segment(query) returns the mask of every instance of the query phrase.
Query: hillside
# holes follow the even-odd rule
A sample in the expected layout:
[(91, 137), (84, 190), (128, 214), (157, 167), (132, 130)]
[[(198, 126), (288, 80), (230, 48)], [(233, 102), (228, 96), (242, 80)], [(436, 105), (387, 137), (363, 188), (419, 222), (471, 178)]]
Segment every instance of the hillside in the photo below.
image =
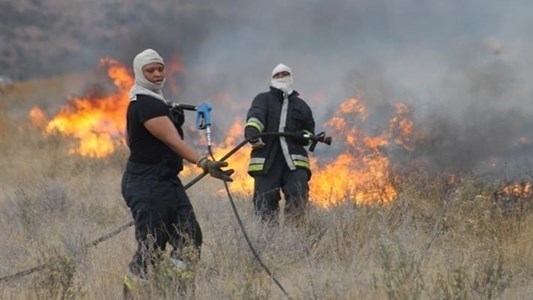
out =
[[(47, 76), (92, 68), (101, 56), (108, 55), (120, 59), (125, 58), (130, 59), (138, 50), (146, 46), (171, 49), (173, 51), (186, 49), (202, 39), (202, 23), (195, 24), (189, 21), (199, 15), (211, 16), (218, 6), (190, 5), (186, 3), (178, 4), (174, 1), (147, 2), (138, 0), (126, 1), (97, 0), (91, 1), (45, 0), (25, 0), (17, 1), (1, 0), (0, 6), (0, 75), (8, 76), (16, 80)], [(176, 40), (185, 40), (188, 42), (175, 45)]]

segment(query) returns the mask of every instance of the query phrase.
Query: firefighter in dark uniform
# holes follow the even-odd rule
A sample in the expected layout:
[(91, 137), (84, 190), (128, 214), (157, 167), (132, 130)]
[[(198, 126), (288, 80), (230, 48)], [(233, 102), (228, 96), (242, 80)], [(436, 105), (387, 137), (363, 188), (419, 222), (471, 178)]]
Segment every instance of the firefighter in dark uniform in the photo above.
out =
[[(245, 128), (245, 137), (251, 139), (252, 149), (248, 172), (254, 179), (254, 191), (253, 200), (255, 213), (264, 221), (276, 223), (279, 215), (280, 189), (285, 199), (285, 216), (290, 219), (299, 219), (305, 215), (309, 191), (308, 182), (311, 176), (310, 164), (307, 151), (304, 147), (310, 145), (309, 139), (305, 138), (305, 134), (314, 134), (315, 124), (311, 109), (292, 87), (293, 79), (291, 69), (280, 63), (272, 72), (270, 91), (258, 94), (254, 99), (247, 115), (247, 120)], [(259, 133), (278, 132), (296, 133), (294, 137), (286, 137), (272, 136), (258, 137)]]
[(190, 248), (199, 256), (202, 239), (202, 233), (183, 185), (177, 176), (183, 167), (183, 159), (196, 164), (212, 176), (230, 182), (232, 170), (220, 170), (228, 163), (212, 161), (201, 155), (191, 146), (183, 140), (183, 132), (181, 128), (184, 120), (183, 111), (163, 97), (162, 90), (165, 80), (165, 63), (156, 51), (148, 49), (135, 56), (133, 64), (136, 82), (130, 91), (130, 103), (127, 110), (127, 142), (130, 152), (122, 180), (122, 194), (132, 214), (135, 224), (135, 236), (138, 248), (128, 267), (125, 278), (125, 290), (134, 288), (134, 284), (147, 279), (147, 265), (154, 264), (160, 259), (159, 254), (164, 250), (167, 243), (172, 246), (171, 260), (179, 269), (191, 263), (183, 255), (182, 250)]

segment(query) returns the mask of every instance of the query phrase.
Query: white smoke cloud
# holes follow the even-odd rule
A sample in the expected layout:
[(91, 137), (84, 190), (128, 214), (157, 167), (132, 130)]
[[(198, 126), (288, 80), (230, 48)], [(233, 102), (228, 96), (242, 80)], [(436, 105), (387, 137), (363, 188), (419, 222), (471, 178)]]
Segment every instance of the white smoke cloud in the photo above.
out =
[[(24, 39), (22, 33), (0, 28), (0, 40), (5, 41), (7, 32), (22, 40), (16, 51), (2, 43), (1, 50), (27, 54), (23, 58), (10, 58), (12, 63), (3, 64), (5, 72), (23, 72), (22, 77), (93, 67), (98, 57), (109, 55), (129, 64), (135, 54), (146, 48), (158, 49), (166, 58), (179, 52), (187, 71), (176, 79), (182, 90), (176, 97), (190, 103), (217, 99), (221, 93), (238, 105), (232, 115), (244, 115), (246, 106), (256, 94), (267, 89), (272, 68), (282, 61), (294, 70), (294, 86), (313, 107), (319, 124), (329, 118), (340, 103), (360, 91), (367, 106), (378, 114), (389, 102), (404, 101), (414, 108), (418, 126), (427, 132), (427, 140), (419, 146), (418, 153), (439, 167), (474, 168), (495, 157), (507, 158), (517, 156), (515, 140), (525, 136), (533, 140), (531, 130), (533, 88), (529, 81), (533, 78), (533, 46), (529, 37), (533, 24), (533, 2), (488, 0), (444, 1), (303, 0), (291, 1), (274, 0), (266, 2), (238, 0), (159, 1), (152, 3), (138, 0), (126, 1), (107, 0), (87, 1), (80, 8), (65, 0), (41, 1), (23, 1), (26, 10), (17, 10), (19, 27), (32, 26), (23, 22), (24, 11), (42, 13), (44, 20), (35, 36), (47, 37), (34, 42), (42, 49), (61, 49), (65, 55), (44, 52), (33, 56), (32, 40)], [(62, 11), (61, 16), (54, 17), (53, 11)], [(17, 4), (5, 3), (0, 5), (5, 8)], [(22, 71), (17, 66), (27, 63)], [(57, 19), (67, 26), (58, 26)], [(530, 152), (520, 156), (532, 157)]]

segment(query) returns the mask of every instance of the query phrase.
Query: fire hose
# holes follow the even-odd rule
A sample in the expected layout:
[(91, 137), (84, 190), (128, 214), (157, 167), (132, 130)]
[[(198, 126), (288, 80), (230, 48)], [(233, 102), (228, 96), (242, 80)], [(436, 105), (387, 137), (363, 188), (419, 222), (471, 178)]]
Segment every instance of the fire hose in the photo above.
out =
[[(186, 105), (180, 104), (180, 107), (186, 110), (193, 110), (197, 111), (196, 126), (199, 129), (205, 129), (209, 154), (213, 160), (216, 160), (213, 155), (211, 149), (211, 143), (210, 128), (211, 124), (210, 113), (211, 108), (210, 104), (203, 104), (199, 106)], [(290, 298), (287, 292), (274, 276), (270, 270), (264, 264), (253, 246), (247, 234), (230, 192), (227, 182), (224, 181), (224, 185), (233, 210), (244, 237), (251, 251), (261, 266), (283, 292), (287, 298)], [(86, 244), (86, 248), (94, 247), (101, 243), (114, 237), (128, 228), (134, 225), (134, 220), (127, 223), (104, 235)], [(44, 263), (37, 266), (6, 276), (0, 278), (0, 283), (23, 277), (36, 272), (44, 270), (48, 265)], [(330, 145), (333, 139), (322, 132), (316, 135), (307, 134), (303, 136), (311, 141), (309, 151), (313, 152), (318, 142)], [(302, 137), (295, 133), (277, 132), (265, 132), (253, 137), (254, 138), (271, 136), (286, 137)], [(245, 145), (250, 142), (251, 138), (247, 138), (240, 143), (223, 156), (219, 161), (225, 161), (239, 150)], [(185, 185), (184, 188), (186, 190), (191, 187), (207, 175), (207, 172), (198, 175)]]

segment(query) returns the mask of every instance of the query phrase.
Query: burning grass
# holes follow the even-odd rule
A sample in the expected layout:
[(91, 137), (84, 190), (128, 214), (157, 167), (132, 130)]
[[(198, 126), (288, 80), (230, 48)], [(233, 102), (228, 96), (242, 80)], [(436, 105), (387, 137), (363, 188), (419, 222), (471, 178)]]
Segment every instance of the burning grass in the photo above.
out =
[[(292, 297), (298, 299), (525, 299), (533, 297), (533, 211), (531, 195), (518, 193), (518, 188), (512, 188), (514, 200), (504, 206), (501, 199), (507, 199), (504, 188), (478, 180), (474, 174), (451, 182), (449, 174), (429, 174), (411, 169), (394, 182), (394, 197), (387, 201), (356, 201), (347, 194), (330, 194), (327, 199), (332, 204), (326, 207), (317, 201), (311, 205), (308, 221), (300, 226), (282, 223), (276, 229), (262, 225), (254, 219), (249, 193), (236, 193), (236, 203), (249, 236), (264, 262)], [(5, 171), (0, 173), (0, 227), (0, 254), (4, 262), (0, 267), (0, 275), (4, 276), (43, 263), (48, 267), (44, 270), (7, 283), (0, 283), (0, 298), (39, 299), (116, 299), (121, 297), (123, 272), (135, 248), (132, 228), (95, 248), (86, 249), (85, 245), (90, 241), (129, 221), (130, 215), (120, 196), (119, 183), (127, 153), (124, 148), (101, 160), (68, 153), (76, 143), (75, 138), (44, 134), (39, 127), (29, 126), (29, 121), (11, 117), (11, 109), (5, 108), (0, 114), (3, 136), (0, 140), (0, 167)], [(188, 191), (203, 229), (205, 241), (195, 281), (196, 289), (194, 299), (246, 298), (263, 299), (284, 299), (283, 295), (254, 259), (245, 242), (226, 197), (218, 192), (223, 186), (213, 179), (207, 177)], [(171, 292), (170, 288), (156, 283), (152, 298), (166, 299)], [(231, 190), (239, 188), (234, 183)]]

